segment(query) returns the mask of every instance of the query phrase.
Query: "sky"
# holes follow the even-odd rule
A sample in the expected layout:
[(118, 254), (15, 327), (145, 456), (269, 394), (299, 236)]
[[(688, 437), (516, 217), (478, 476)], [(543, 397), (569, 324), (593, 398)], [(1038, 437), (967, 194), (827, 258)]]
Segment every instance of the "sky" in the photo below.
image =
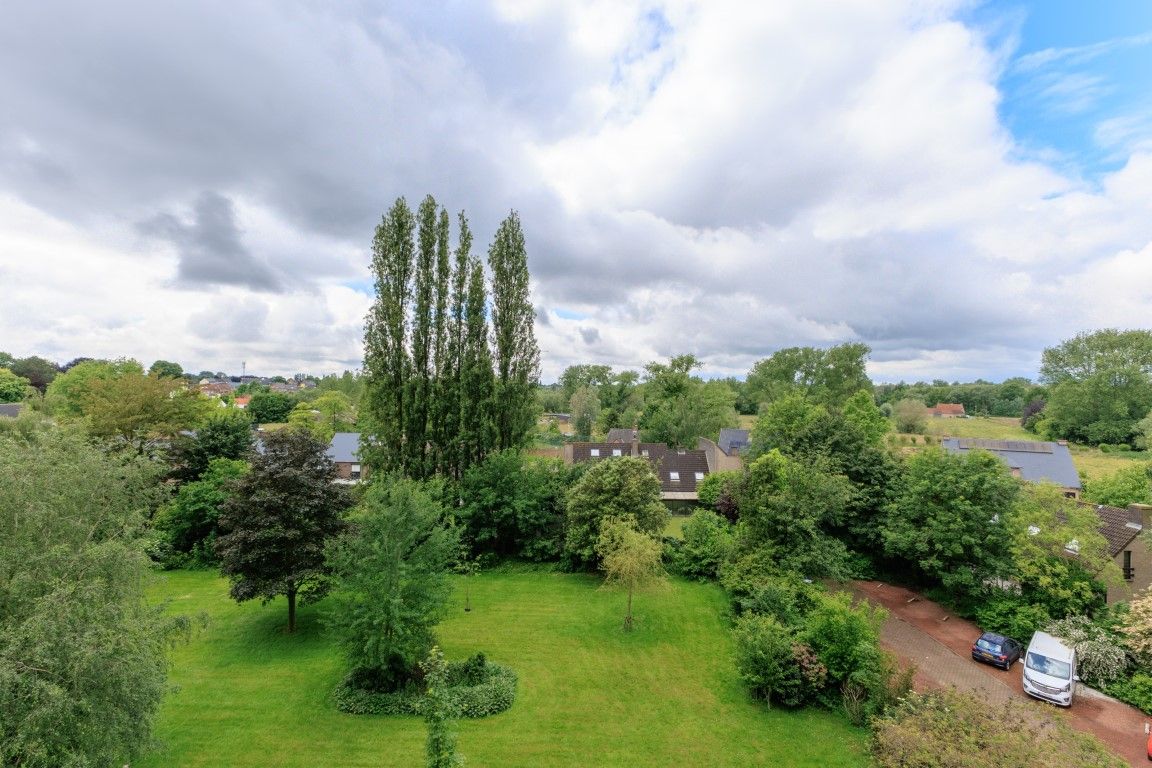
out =
[(372, 301), (370, 248), (374, 227), (398, 196), (414, 206), (428, 193), (453, 214), (465, 210), (481, 255), (503, 217), (517, 210), (527, 243), (543, 381), (554, 381), (568, 364), (603, 363), (622, 371), (685, 352), (698, 356), (704, 376), (744, 376), (755, 362), (784, 347), (862, 342), (872, 349), (868, 370), (875, 381), (1036, 377), (1042, 350), (1087, 329), (1147, 327), (1152, 298), (1152, 4), (1145, 0), (974, 2), (967, 0), (668, 0), (425, 0), (421, 1), (211, 0), (178, 4), (136, 0), (18, 0), (0, 4), (0, 350), (64, 362), (79, 356), (177, 361), (186, 369), (282, 375), (341, 372), (361, 365), (363, 319)]

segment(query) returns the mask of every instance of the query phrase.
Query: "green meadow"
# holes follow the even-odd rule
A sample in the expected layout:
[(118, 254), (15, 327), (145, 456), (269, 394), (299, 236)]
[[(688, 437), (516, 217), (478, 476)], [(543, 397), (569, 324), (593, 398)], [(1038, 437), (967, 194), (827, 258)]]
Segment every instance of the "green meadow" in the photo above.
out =
[[(636, 630), (623, 632), (624, 595), (601, 589), (599, 578), (534, 568), (512, 568), (483, 573), (471, 579), (471, 612), (463, 611), (463, 584), (459, 579), (453, 607), (437, 632), (447, 657), (460, 659), (482, 650), (490, 660), (513, 667), (520, 677), (517, 700), (511, 710), (495, 717), (459, 723), (459, 751), (469, 766), (573, 766), (868, 766), (865, 731), (852, 727), (840, 713), (814, 709), (793, 712), (768, 708), (749, 699), (734, 669), (723, 593), (715, 585), (673, 580), (666, 590), (636, 597)], [(229, 767), (346, 768), (423, 765), (424, 723), (415, 717), (347, 716), (330, 707), (328, 695), (345, 670), (338, 648), (323, 634), (322, 604), (302, 609), (296, 634), (285, 634), (285, 603), (235, 605), (227, 596), (227, 583), (211, 572), (180, 571), (161, 574), (153, 594), (174, 612), (209, 616), (208, 624), (172, 651), (171, 691), (156, 726), (157, 751), (135, 764), (138, 768)]]

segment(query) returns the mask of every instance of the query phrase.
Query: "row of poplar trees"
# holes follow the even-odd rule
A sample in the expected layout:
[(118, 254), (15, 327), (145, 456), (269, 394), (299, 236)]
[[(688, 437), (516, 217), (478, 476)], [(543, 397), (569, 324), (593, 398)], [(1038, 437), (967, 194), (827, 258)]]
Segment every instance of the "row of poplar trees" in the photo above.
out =
[(362, 460), (372, 469), (421, 479), (437, 474), (457, 478), (492, 451), (523, 446), (529, 438), (535, 422), (535, 388), (539, 379), (539, 350), (534, 333), (534, 311), (530, 301), (527, 256), (519, 218), (513, 211), (501, 224), (488, 251), (488, 279), (480, 259), (471, 253), (472, 237), (465, 214), (459, 213), (455, 251), (450, 246), (450, 216), (429, 194), (414, 215), (403, 197), (396, 201), (375, 230), (372, 261), (376, 298), (366, 320), (365, 345), (366, 388), (361, 412)]

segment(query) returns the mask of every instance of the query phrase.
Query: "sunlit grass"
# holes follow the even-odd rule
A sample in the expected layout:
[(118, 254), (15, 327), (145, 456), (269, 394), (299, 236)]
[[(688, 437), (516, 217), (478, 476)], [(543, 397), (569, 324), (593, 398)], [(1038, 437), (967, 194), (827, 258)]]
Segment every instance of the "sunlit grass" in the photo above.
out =
[[(448, 658), (462, 658), (479, 651), (519, 672), (518, 700), (510, 711), (491, 718), (460, 723), (459, 749), (471, 766), (866, 766), (865, 734), (834, 712), (770, 710), (750, 701), (735, 672), (722, 592), (713, 585), (674, 581), (669, 591), (636, 597), (636, 631), (622, 632), (624, 597), (601, 589), (596, 577), (529, 569), (483, 573), (472, 580), (470, 613), (462, 611), (461, 594), (438, 634)], [(317, 606), (301, 609), (297, 634), (284, 634), (285, 603), (235, 605), (227, 597), (226, 584), (210, 572), (165, 573), (155, 596), (170, 599), (173, 611), (210, 614), (211, 624), (173, 654), (172, 682), (179, 686), (165, 702), (156, 731), (163, 747), (135, 765), (147, 768), (281, 766), (285, 768), (419, 766), (423, 760), (424, 724), (416, 718), (348, 716), (333, 710), (326, 698), (345, 670), (338, 651), (322, 633)]]

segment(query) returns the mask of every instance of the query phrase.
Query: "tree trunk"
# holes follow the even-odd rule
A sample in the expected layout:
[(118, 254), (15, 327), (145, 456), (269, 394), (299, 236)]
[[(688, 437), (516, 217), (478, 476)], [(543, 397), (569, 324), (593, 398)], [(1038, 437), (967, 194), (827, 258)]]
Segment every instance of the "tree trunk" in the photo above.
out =
[(624, 627), (625, 631), (631, 631), (633, 626), (632, 605), (633, 591), (630, 587), (628, 591), (627, 608), (627, 612)]
[(294, 634), (296, 622), (296, 602), (297, 590), (294, 584), (289, 586), (286, 593), (288, 602), (289, 613), (288, 624), (288, 632)]

